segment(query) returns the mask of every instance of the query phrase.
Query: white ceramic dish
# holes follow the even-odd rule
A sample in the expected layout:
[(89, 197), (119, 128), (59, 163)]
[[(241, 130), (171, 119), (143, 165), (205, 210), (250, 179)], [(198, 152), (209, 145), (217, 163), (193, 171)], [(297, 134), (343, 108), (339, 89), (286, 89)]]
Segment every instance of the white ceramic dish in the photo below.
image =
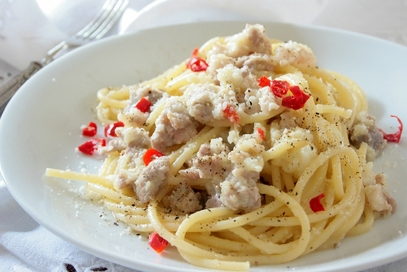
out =
[[(193, 49), (212, 37), (237, 33), (244, 28), (244, 22), (213, 22), (182, 25), (147, 30), (124, 36), (104, 40), (76, 50), (46, 67), (26, 83), (10, 102), (0, 121), (0, 156), (1, 170), (9, 190), (21, 206), (37, 221), (52, 232), (87, 252), (108, 260), (143, 271), (179, 271), (202, 270), (183, 262), (175, 250), (159, 255), (149, 248), (145, 240), (129, 233), (97, 205), (82, 200), (68, 189), (77, 183), (45, 180), (43, 176), (46, 167), (79, 170), (83, 168), (95, 173), (100, 163), (97, 159), (79, 155), (73, 149), (83, 141), (80, 135), (80, 126), (95, 118), (92, 110), (96, 102), (95, 93), (101, 87), (135, 83), (152, 77), (188, 57)], [(406, 122), (405, 95), (407, 88), (407, 48), (381, 40), (352, 33), (317, 27), (289, 25), (276, 23), (264, 23), (269, 36), (285, 40), (292, 39), (309, 45), (317, 56), (319, 65), (346, 74), (358, 82), (368, 95), (371, 113), (377, 117), (378, 125), (387, 132), (396, 131), (398, 123), (388, 115), (395, 114)], [(403, 136), (400, 144), (389, 144), (383, 156), (376, 161), (375, 170), (388, 173), (390, 191), (398, 203), (398, 212), (386, 220), (379, 220), (368, 234), (345, 239), (337, 249), (316, 252), (284, 265), (251, 268), (255, 271), (353, 271), (370, 268), (407, 256), (407, 203), (405, 199), (407, 188), (404, 183), (407, 175), (407, 138)]]

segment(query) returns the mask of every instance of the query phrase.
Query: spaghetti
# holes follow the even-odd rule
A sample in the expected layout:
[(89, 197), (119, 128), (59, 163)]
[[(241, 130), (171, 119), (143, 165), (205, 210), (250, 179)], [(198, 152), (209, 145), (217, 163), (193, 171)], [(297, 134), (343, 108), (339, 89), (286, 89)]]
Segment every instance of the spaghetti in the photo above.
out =
[(109, 130), (107, 145), (97, 150), (107, 156), (97, 175), (50, 169), (46, 169), (46, 175), (65, 179), (84, 180), (88, 189), (101, 195), (106, 208), (136, 232), (156, 233), (176, 248), (185, 260), (197, 266), (236, 271), (249, 269), (250, 265), (259, 265), (285, 263), (319, 249), (334, 247), (346, 236), (364, 233), (370, 230), (376, 217), (393, 214), (397, 205), (386, 191), (384, 174), (373, 174), (371, 161), (379, 155), (386, 142), (374, 123), (374, 118), (367, 114), (368, 104), (364, 93), (355, 82), (344, 76), (318, 67), (313, 53), (308, 46), (292, 41), (282, 42), (268, 38), (262, 25), (247, 25), (242, 32), (231, 36), (213, 38), (192, 53), (190, 58), (155, 78), (136, 85), (117, 88), (104, 88), (97, 92), (99, 103), (96, 109), (99, 121), (106, 125), (120, 122), (113, 133)]

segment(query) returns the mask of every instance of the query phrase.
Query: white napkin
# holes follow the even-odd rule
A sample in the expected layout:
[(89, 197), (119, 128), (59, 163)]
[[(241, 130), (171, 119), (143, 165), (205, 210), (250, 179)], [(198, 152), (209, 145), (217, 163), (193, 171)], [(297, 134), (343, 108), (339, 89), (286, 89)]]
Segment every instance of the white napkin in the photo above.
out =
[(57, 44), (67, 36), (57, 29), (45, 16), (35, 1), (13, 0), (15, 1), (0, 1), (0, 58), (16, 68), (21, 70), (27, 67), (30, 61), (40, 61), (51, 47)]
[[(18, 70), (21, 70), (27, 67), (31, 61), (41, 61), (49, 50), (67, 37), (73, 35), (93, 19), (103, 4), (103, 1), (97, 0), (88, 0), (86, 1), (78, 0), (0, 0), (0, 59)], [(108, 34), (116, 34), (126, 28), (136, 13), (143, 7), (154, 1), (152, 0), (132, 0), (118, 24)]]
[(53, 271), (84, 272), (98, 271), (117, 272), (130, 272), (134, 270), (110, 263), (95, 257), (80, 250), (52, 234), (44, 228), (40, 226), (27, 214), (20, 207), (9, 194), (2, 181), (0, 181), (0, 216), (1, 220), (0, 227), (0, 271), (33, 272)]
[[(407, 46), (407, 2), (403, 0), (384, 1), (378, 0), (247, 0), (159, 0), (148, 6), (140, 12), (131, 12), (127, 15), (133, 21), (130, 25), (117, 29), (117, 33), (126, 33), (142, 29), (172, 24), (201, 21), (242, 19), (249, 20), (271, 20), (295, 23), (315, 24), (345, 29), (367, 34), (390, 40)], [(19, 206), (8, 192), (0, 176), (0, 271), (75, 271), (88, 272), (92, 271), (125, 272), (134, 271), (87, 254), (52, 234), (32, 220)], [(0, 58), (21, 69), (31, 60), (38, 60), (50, 47), (64, 36), (40, 11), (35, 2), (28, 0), (0, 0)], [(364, 272), (404, 271), (407, 266), (407, 258), (383, 266), (367, 270)], [(12, 25), (16, 32), (8, 30), (10, 20), (16, 20), (24, 15), (36, 24), (28, 26), (21, 24)], [(132, 4), (148, 4), (149, 0), (133, 0)], [(32, 32), (33, 27), (36, 31)]]

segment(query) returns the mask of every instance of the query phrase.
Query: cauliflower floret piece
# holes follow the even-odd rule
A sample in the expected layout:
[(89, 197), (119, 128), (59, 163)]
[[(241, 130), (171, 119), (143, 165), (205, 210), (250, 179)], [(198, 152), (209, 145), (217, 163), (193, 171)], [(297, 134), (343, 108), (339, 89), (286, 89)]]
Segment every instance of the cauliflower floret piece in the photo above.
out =
[(275, 59), (279, 64), (280, 66), (291, 65), (312, 66), (316, 66), (316, 58), (311, 49), (307, 46), (303, 44), (297, 42), (291, 41), (286, 42), (273, 44), (272, 49), (273, 47), (273, 55)]
[[(281, 138), (276, 141), (275, 145), (286, 142), (290, 143), (293, 148), (288, 149), (288, 150), (272, 160), (272, 164), (282, 167), (283, 170), (288, 173), (292, 173), (294, 177), (298, 178), (304, 170), (310, 163), (313, 159), (317, 157), (317, 150), (313, 143), (313, 136), (310, 131), (298, 127), (294, 129), (285, 129), (283, 130)], [(301, 146), (297, 147), (295, 146), (301, 141)], [(304, 141), (309, 143), (304, 145)]]
[(271, 54), (271, 44), (269, 38), (267, 37), (265, 29), (263, 25), (257, 24), (253, 25), (247, 24), (245, 28), (242, 32), (232, 36), (226, 37), (227, 47), (227, 52), (226, 54), (232, 57), (237, 57), (251, 54), (257, 52), (255, 53)]
[(223, 69), (218, 69), (218, 73), (217, 78), (219, 81), (222, 88), (226, 89), (228, 88), (233, 90), (236, 94), (238, 102), (243, 102), (244, 100), (243, 94), (247, 89), (251, 89), (258, 88), (257, 78), (252, 74), (250, 70), (246, 67), (239, 68), (231, 64), (227, 64)]

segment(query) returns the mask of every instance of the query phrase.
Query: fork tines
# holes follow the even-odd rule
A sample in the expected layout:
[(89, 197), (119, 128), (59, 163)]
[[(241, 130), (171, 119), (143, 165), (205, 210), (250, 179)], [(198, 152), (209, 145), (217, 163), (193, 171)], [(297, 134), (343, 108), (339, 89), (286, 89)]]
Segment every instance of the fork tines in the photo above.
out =
[(88, 40), (98, 39), (102, 38), (111, 28), (117, 20), (122, 14), (125, 10), (128, 4), (129, 0), (107, 0), (100, 11), (97, 15), (92, 21), (76, 34), (76, 38), (83, 39), (90, 39)]

